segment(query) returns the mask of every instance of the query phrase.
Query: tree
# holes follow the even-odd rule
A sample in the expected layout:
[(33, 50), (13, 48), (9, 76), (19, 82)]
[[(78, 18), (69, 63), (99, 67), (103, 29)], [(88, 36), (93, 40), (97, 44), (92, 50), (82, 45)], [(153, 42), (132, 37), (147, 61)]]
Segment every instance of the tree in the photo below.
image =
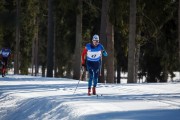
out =
[[(110, 10), (108, 9), (108, 13), (109, 13), (107, 17), (107, 25), (106, 32), (107, 44), (107, 48), (108, 58), (106, 59), (107, 73), (107, 83), (114, 83), (115, 81), (115, 74), (114, 70), (115, 72), (114, 65), (114, 27), (110, 20), (110, 12), (109, 12)], [(108, 1), (108, 6), (109, 6), (108, 8), (110, 8), (110, 1)]]
[[(37, 76), (38, 70), (38, 44), (39, 46), (38, 42), (39, 44), (38, 39), (38, 35), (39, 31), (38, 33), (39, 28), (38, 30), (39, 25), (38, 21), (38, 17), (35, 17), (34, 20), (34, 24), (35, 28), (34, 33), (35, 31), (32, 45), (32, 75), (33, 75)], [(34, 71), (34, 65), (35, 67), (35, 74)]]
[(37, 15), (38, 10), (37, 9), (38, 3), (37, 5), (37, 0), (27, 0), (25, 1), (21, 1), (21, 19), (20, 23), (21, 27), (20, 34), (21, 32), (20, 40), (21, 38), (19, 49), (20, 55), (19, 59), (20, 67), (20, 73), (23, 74), (28, 74), (28, 68), (29, 68), (31, 64), (32, 42), (34, 38), (35, 32), (35, 19)]
[(20, 15), (19, 11), (20, 13), (20, 2), (19, 4), (20, 0), (16, 0), (16, 41), (15, 54), (14, 69), (14, 74), (19, 74), (19, 51), (20, 37), (20, 21), (19, 23), (20, 19), (19, 21)]
[(53, 77), (53, 66), (54, 62), (53, 57), (54, 59), (53, 55), (54, 57), (53, 49), (54, 51), (54, 41), (53, 43), (54, 39), (54, 27), (53, 29), (54, 25), (53, 12), (53, 8), (52, 1), (54, 0), (48, 0), (48, 42), (47, 47), (48, 45), (47, 50), (47, 77)]
[[(109, 1), (110, 0), (102, 0), (102, 4), (101, 15), (101, 23), (100, 32), (100, 36), (101, 42), (106, 49), (107, 41), (106, 43), (107, 38), (106, 33), (107, 27), (108, 15)], [(105, 65), (105, 61), (103, 58), (102, 62), (101, 75), (99, 82), (101, 83), (105, 82), (104, 69)]]
[(43, 0), (45, 1), (38, 0), (39, 4), (38, 3), (39, 7), (39, 12), (38, 16), (39, 22), (38, 20), (39, 25), (37, 26), (39, 26), (38, 31), (38, 39), (39, 43), (38, 48), (38, 58), (39, 56), (38, 64), (41, 65), (42, 76), (45, 77), (46, 75), (46, 70), (45, 72), (47, 65), (47, 36), (48, 30), (47, 32), (48, 25), (47, 27), (48, 17), (48, 4), (44, 4), (44, 3), (48, 3), (48, 0)]
[(136, 30), (136, 0), (130, 0), (130, 16), (129, 31), (129, 41), (128, 45), (129, 43), (128, 54), (128, 83), (134, 83), (135, 81), (135, 46)]
[(107, 47), (108, 57), (106, 62), (107, 64), (107, 83), (114, 83), (115, 74), (114, 69), (115, 71), (114, 66), (114, 28), (112, 24), (111, 22), (110, 24), (109, 18), (108, 16), (107, 31)]
[(169, 74), (174, 77), (173, 72), (173, 71), (177, 70), (177, 55), (178, 57), (177, 48), (177, 27), (176, 29), (177, 23), (177, 6), (176, 1), (166, 0), (162, 2), (161, 3), (155, 0), (150, 1), (146, 0), (145, 0), (140, 3), (139, 3), (142, 8), (142, 9), (138, 11), (138, 16), (142, 17), (141, 31), (142, 38), (141, 42), (140, 61), (140, 68), (141, 74), (147, 77), (147, 82), (163, 82), (167, 81), (168, 75)]
[[(180, 66), (180, 0), (178, 1), (179, 2), (178, 4), (178, 42), (179, 42), (179, 50), (178, 50), (179, 51), (179, 60), (178, 63), (179, 63), (179, 66)], [(180, 67), (179, 67), (180, 68)], [(180, 69), (179, 70), (180, 70)]]
[(80, 74), (81, 58), (81, 50), (82, 46), (81, 48), (82, 40), (82, 0), (78, 0), (78, 11), (76, 19), (76, 45), (75, 50), (74, 65), (74, 71), (73, 78), (75, 79), (79, 79)]
[(110, 15), (110, 20), (114, 27), (114, 48), (115, 60), (114, 58), (115, 64), (115, 69), (117, 77), (117, 83), (120, 83), (121, 81), (121, 73), (123, 72), (127, 72), (127, 64), (128, 48), (128, 44), (127, 46), (128, 40), (129, 30), (128, 28), (129, 24), (128, 19), (129, 21), (129, 1), (125, 0), (118, 1), (116, 0), (111, 0), (110, 5), (110, 12), (109, 17)]
[[(77, 5), (77, 1), (73, 1), (69, 0), (67, 3), (67, 0), (60, 0), (62, 1), (56, 0), (55, 3), (55, 9), (54, 13), (56, 17), (55, 28), (55, 40), (56, 42), (54, 48), (55, 46), (55, 59), (56, 63), (54, 67), (56, 69), (53, 71), (57, 72), (55, 74), (56, 77), (67, 77), (72, 78), (72, 72), (74, 68), (72, 67), (74, 62), (74, 60), (72, 56), (74, 55), (76, 39), (76, 15)], [(69, 19), (70, 18), (72, 19)]]

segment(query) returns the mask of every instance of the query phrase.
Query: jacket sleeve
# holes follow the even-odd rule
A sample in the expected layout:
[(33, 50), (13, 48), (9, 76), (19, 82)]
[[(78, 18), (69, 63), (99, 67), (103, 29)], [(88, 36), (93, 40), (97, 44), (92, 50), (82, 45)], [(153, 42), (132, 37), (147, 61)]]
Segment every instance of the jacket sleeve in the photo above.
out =
[(101, 45), (102, 47), (102, 52), (103, 56), (107, 57), (108, 55), (103, 45)]
[(87, 51), (86, 47), (85, 47), (81, 55), (81, 64), (84, 65), (85, 65), (85, 61), (87, 53)]

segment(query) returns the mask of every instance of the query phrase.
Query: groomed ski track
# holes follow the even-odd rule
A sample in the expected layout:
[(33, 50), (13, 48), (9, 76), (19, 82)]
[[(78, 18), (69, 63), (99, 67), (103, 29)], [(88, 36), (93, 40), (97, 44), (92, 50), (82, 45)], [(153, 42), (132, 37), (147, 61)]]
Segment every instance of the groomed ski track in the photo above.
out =
[(146, 120), (159, 119), (167, 120), (170, 118), (173, 120), (179, 120), (180, 108), (180, 83), (153, 83), (149, 84), (145, 83), (139, 84), (98, 84), (97, 91), (98, 95), (87, 96), (87, 82), (80, 82), (75, 94), (73, 94), (77, 84), (78, 80), (67, 79), (63, 78), (47, 78), (27, 76), (13, 75), (9, 75), (4, 78), (0, 78), (0, 120), (66, 120), (94, 120), (92, 119), (101, 120), (118, 120), (125, 119), (144, 120), (145, 117)]

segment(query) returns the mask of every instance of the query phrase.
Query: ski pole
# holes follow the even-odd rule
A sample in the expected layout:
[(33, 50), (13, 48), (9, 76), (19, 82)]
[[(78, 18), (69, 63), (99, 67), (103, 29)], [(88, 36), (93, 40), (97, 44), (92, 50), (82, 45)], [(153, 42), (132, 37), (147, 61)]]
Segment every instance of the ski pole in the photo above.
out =
[(75, 89), (73, 95), (74, 95), (78, 87), (80, 80), (82, 80), (82, 78), (84, 70), (85, 69), (81, 68), (81, 72), (80, 79), (79, 79)]

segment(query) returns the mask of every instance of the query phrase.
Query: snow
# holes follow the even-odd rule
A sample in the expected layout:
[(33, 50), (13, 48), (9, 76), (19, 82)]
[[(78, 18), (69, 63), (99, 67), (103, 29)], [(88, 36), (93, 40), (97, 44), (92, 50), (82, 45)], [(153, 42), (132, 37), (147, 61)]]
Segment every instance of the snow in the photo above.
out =
[(98, 84), (97, 91), (97, 95), (87, 96), (87, 81), (80, 81), (79, 85), (76, 91), (75, 91), (78, 81), (78, 80), (69, 79), (63, 78), (56, 78), (38, 77), (18, 75), (8, 75), (4, 78), (0, 78), (0, 120), (180, 120), (180, 82), (158, 83), (154, 83), (124, 84)]

